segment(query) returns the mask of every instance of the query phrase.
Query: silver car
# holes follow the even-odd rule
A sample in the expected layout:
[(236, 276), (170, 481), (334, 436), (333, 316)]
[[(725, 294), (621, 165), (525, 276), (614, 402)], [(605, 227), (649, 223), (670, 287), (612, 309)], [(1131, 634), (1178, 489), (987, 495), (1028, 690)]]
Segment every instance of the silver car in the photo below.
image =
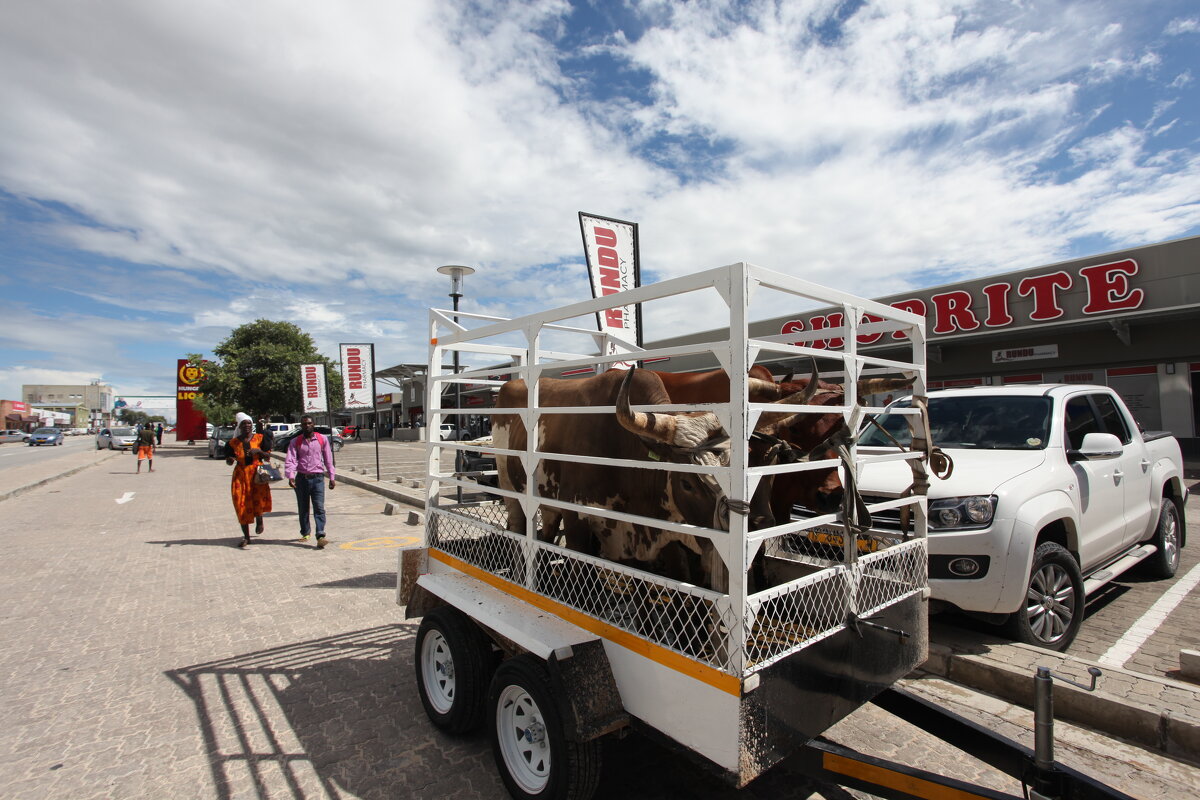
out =
[(96, 436), (95, 442), (97, 451), (106, 448), (111, 450), (131, 448), (136, 445), (137, 434), (134, 428), (125, 427), (123, 428), (103, 428)]
[(30, 434), (22, 430), (9, 429), (0, 431), (0, 442), (25, 442), (29, 439)]
[(232, 426), (221, 426), (213, 429), (208, 440), (208, 456), (210, 459), (215, 458), (224, 458), (224, 450), (226, 443), (236, 435), (236, 428)]

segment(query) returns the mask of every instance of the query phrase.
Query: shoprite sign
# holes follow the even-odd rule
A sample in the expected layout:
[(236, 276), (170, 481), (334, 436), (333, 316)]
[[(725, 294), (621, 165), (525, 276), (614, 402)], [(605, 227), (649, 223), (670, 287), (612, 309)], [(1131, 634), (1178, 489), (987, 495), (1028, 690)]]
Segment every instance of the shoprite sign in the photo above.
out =
[[(1068, 314), (1090, 316), (1111, 314), (1141, 309), (1147, 294), (1136, 285), (1139, 273), (1138, 261), (1128, 259), (1070, 270), (1064, 269), (940, 292), (897, 300), (883, 300), (893, 307), (926, 317), (928, 335), (933, 337), (1025, 326), (1059, 319)], [(802, 319), (791, 319), (782, 323), (779, 333), (815, 332), (843, 327), (844, 312), (827, 310)], [(796, 342), (816, 349), (841, 348), (845, 342), (840, 338), (811, 339), (805, 336)], [(893, 339), (907, 338), (903, 332), (866, 334), (858, 336), (859, 344), (876, 344), (886, 337)], [(880, 321), (878, 317), (866, 314), (864, 322)]]

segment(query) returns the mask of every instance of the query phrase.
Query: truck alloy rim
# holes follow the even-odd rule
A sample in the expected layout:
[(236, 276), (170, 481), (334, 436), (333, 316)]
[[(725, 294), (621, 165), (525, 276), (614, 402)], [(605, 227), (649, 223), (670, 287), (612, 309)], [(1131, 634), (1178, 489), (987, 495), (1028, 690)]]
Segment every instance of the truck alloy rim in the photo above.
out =
[(500, 749), (509, 773), (516, 783), (527, 793), (536, 794), (546, 786), (549, 778), (551, 763), (550, 743), (547, 739), (541, 711), (528, 693), (519, 686), (509, 684), (501, 693), (497, 703), (496, 724)]
[(1179, 545), (1178, 518), (1176, 514), (1172, 512), (1167, 512), (1166, 528), (1163, 532), (1162, 541), (1165, 559), (1169, 565), (1176, 566), (1179, 559)]
[(1031, 630), (1038, 639), (1047, 643), (1057, 642), (1065, 635), (1075, 615), (1077, 601), (1070, 577), (1064, 569), (1054, 564), (1046, 564), (1035, 573), (1027, 591), (1026, 612)]
[(431, 704), (439, 714), (449, 713), (454, 701), (456, 685), (453, 660), (447, 642), (438, 630), (430, 630), (424, 638), (421, 648), (421, 671), (425, 692)]

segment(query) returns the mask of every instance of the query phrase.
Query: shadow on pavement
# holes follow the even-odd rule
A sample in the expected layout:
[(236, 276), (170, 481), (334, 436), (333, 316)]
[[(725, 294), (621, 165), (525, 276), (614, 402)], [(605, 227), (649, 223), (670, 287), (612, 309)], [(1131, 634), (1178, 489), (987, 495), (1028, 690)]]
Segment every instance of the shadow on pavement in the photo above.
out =
[(303, 586), (302, 588), (374, 588), (395, 589), (397, 581), (397, 572), (380, 572), (322, 583)]
[[(361, 630), (182, 668), (165, 673), (193, 702), (218, 798), (248, 797), (261, 798), (357, 797), (368, 798), (506, 798), (485, 733), (453, 738), (438, 732), (427, 720), (415, 687), (413, 656), (416, 621)], [(785, 761), (740, 791), (727, 786), (691, 760), (635, 732), (621, 739), (604, 740), (603, 769), (597, 796), (644, 800), (697, 796), (709, 800), (807, 800), (817, 789), (826, 800), (852, 800), (853, 796), (838, 787), (816, 782)]]
[[(222, 538), (194, 539), (151, 540), (144, 543), (154, 545), (161, 545), (165, 547), (177, 546), (196, 546), (237, 547), (242, 538), (239, 532)], [(298, 541), (295, 537), (288, 539), (266, 538), (271, 532), (269, 531), (261, 535), (252, 535), (250, 550), (264, 546), (288, 546), (313, 548), (312, 544)]]

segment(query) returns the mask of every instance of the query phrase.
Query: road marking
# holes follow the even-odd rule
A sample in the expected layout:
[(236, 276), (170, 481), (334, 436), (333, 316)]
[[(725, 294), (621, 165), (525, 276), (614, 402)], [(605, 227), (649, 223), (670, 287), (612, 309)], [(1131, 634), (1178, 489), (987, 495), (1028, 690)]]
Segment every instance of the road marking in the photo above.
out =
[(357, 550), (368, 550), (406, 547), (420, 542), (420, 538), (412, 536), (401, 536), (399, 537), (378, 537), (344, 543), (340, 545), (340, 549)]
[(1194, 567), (1181, 579), (1165, 591), (1162, 595), (1127, 631), (1113, 646), (1098, 659), (1099, 663), (1120, 668), (1137, 652), (1193, 588), (1200, 584), (1200, 563)]
[(134, 498), (135, 492), (125, 492), (122, 497), (115, 500), (116, 504), (122, 504), (126, 503), (130, 501)]

